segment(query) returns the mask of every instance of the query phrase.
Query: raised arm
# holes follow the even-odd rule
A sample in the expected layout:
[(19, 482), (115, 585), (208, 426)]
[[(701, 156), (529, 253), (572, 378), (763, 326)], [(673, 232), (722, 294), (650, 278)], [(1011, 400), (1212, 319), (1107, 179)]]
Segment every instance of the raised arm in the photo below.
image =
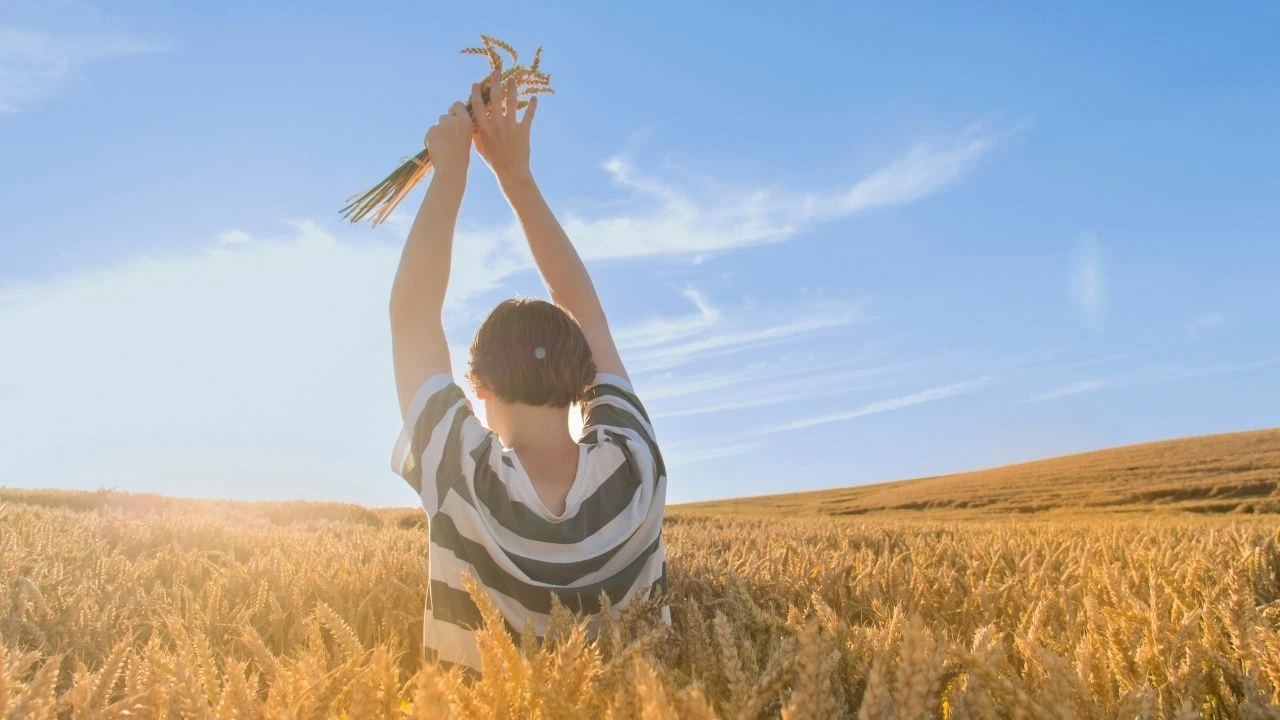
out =
[[(530, 128), (537, 109), (537, 96), (533, 97), (522, 119), (517, 119), (517, 98), (514, 86), (508, 86), (504, 106), (487, 117), (477, 116), (476, 147), (496, 176), (523, 229), (536, 264), (555, 304), (570, 314), (579, 324), (589, 345), (598, 372), (627, 376), (607, 323), (606, 317), (591, 279), (577, 251), (545, 201), (530, 171)], [(481, 107), (480, 87), (473, 87), (472, 107)]]
[(406, 416), (413, 396), (427, 379), (439, 373), (451, 373), (451, 363), (443, 327), (441, 313), (449, 278), (453, 235), (465, 187), (471, 147), (472, 123), (463, 103), (456, 103), (428, 132), (425, 139), (434, 169), (426, 194), (408, 235), (393, 284), (390, 302), (393, 358), (397, 390), (402, 414)]

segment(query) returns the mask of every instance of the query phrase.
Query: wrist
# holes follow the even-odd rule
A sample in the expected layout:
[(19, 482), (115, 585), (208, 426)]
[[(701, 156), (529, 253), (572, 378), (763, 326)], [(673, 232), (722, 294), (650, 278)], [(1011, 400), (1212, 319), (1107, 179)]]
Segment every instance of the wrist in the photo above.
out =
[(457, 185), (465, 185), (467, 171), (467, 167), (464, 165), (460, 167), (450, 165), (445, 167), (434, 167), (432, 182), (450, 186)]
[(519, 170), (505, 171), (497, 175), (499, 184), (505, 193), (530, 187), (534, 185), (534, 179), (531, 172), (527, 167)]

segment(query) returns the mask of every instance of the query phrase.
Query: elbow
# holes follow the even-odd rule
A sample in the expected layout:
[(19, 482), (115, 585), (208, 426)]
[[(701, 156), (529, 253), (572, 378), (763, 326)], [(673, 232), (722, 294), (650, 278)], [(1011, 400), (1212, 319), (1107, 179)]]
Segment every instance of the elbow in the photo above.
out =
[(388, 302), (388, 312), (392, 319), (403, 313), (405, 304), (404, 294), (398, 285), (393, 285)]
[(388, 313), (393, 321), (408, 315), (416, 308), (420, 308), (422, 304), (420, 293), (415, 293), (397, 283), (392, 288), (388, 303)]
[(388, 304), (388, 312), (393, 322), (397, 320), (413, 320), (434, 314), (438, 316), (442, 311), (443, 297), (434, 293), (425, 291), (421, 287), (393, 285)]

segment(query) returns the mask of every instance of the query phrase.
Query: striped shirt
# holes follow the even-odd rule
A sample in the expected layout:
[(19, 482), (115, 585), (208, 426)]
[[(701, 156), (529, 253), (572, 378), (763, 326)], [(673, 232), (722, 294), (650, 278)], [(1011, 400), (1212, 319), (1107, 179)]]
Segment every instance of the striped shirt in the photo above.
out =
[(554, 595), (571, 611), (588, 614), (599, 613), (601, 592), (618, 611), (637, 597), (646, 598), (654, 587), (666, 589), (665, 554), (661, 530), (666, 490), (665, 469), (647, 413), (625, 378), (600, 373), (586, 397), (577, 473), (560, 516), (545, 508), (517, 455), (475, 417), (462, 389), (446, 374), (431, 377), (415, 395), (393, 455), (392, 467), (419, 493), (429, 524), (429, 579), (423, 640), (428, 656), (443, 663), (482, 671), (474, 633), (480, 622), (479, 608), (463, 588), (462, 576), (469, 573), (487, 593), (505, 619), (508, 631), (517, 634), (529, 621), (539, 638), (545, 634)]

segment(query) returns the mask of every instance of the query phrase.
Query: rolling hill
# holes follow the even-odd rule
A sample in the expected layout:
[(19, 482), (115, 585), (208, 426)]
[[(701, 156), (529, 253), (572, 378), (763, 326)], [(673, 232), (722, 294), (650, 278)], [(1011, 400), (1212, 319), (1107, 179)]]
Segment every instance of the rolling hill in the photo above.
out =
[[(1042, 513), (1091, 513), (1126, 514), (1162, 511), (1208, 514), (1280, 514), (1280, 428), (1145, 443), (971, 472), (852, 487), (671, 505), (668, 516), (717, 514), (858, 516), (868, 514), (973, 516)], [(103, 509), (133, 513), (183, 511), (207, 517), (250, 518), (275, 525), (345, 523), (379, 525), (422, 526), (425, 520), (419, 508), (365, 508), (358, 505), (310, 501), (268, 502), (180, 498), (105, 490), (94, 492), (0, 488), (0, 504), (37, 505), (87, 511)]]
[(1133, 445), (971, 472), (836, 489), (686, 504), (670, 507), (671, 514), (818, 514), (848, 516), (882, 512), (980, 514), (1069, 512), (1129, 513), (1159, 511), (1181, 511), (1197, 513), (1280, 513), (1280, 428), (1194, 437)]

